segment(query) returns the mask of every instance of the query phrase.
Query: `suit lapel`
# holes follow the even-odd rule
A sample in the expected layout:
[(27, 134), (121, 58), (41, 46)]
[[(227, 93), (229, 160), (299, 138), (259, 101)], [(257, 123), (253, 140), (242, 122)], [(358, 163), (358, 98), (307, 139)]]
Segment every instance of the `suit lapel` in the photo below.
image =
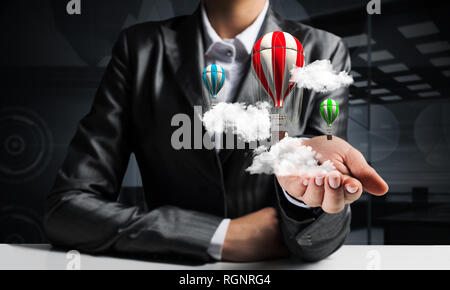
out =
[(175, 79), (180, 85), (191, 106), (204, 106), (208, 102), (204, 96), (201, 75), (204, 65), (204, 53), (202, 33), (200, 22), (199, 9), (192, 15), (187, 17), (185, 21), (178, 27), (171, 29), (170, 27), (162, 26), (166, 57), (174, 75)]
[[(162, 35), (164, 40), (165, 50), (165, 56), (172, 71), (174, 77), (174, 81), (179, 84), (182, 91), (182, 95), (186, 98), (193, 113), (193, 118), (201, 118), (201, 114), (198, 110), (194, 110), (194, 106), (201, 106), (204, 112), (208, 105), (209, 101), (203, 91), (203, 84), (201, 74), (204, 67), (204, 50), (200, 16), (199, 9), (192, 15), (188, 16), (174, 27), (162, 26)], [(185, 155), (184, 161), (194, 165), (204, 178), (210, 182), (216, 183), (221, 189), (223, 196), (225, 191), (222, 176), (221, 165), (217, 154), (215, 150), (188, 150)], [(202, 137), (205, 131), (202, 126)]]

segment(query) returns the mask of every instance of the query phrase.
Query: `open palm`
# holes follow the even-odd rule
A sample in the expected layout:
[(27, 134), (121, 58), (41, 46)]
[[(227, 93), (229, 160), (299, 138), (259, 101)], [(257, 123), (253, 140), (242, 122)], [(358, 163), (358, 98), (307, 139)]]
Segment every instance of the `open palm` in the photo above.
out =
[(315, 176), (276, 176), (280, 185), (288, 194), (297, 199), (312, 207), (321, 207), (325, 212), (332, 213), (338, 213), (344, 209), (345, 204), (350, 204), (360, 198), (363, 190), (375, 195), (383, 195), (387, 193), (388, 189), (388, 185), (366, 161), (362, 154), (343, 139), (334, 136), (332, 140), (327, 140), (326, 136), (320, 136), (304, 141), (302, 145), (311, 146), (318, 154), (318, 159), (321, 163), (327, 160), (332, 161), (337, 171), (326, 174), (319, 174)]

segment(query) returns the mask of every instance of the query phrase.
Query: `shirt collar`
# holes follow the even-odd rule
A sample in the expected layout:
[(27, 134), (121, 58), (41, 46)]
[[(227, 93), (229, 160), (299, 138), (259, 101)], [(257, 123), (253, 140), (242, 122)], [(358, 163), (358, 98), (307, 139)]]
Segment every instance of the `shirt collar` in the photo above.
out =
[[(237, 35), (236, 35), (235, 39), (239, 40), (245, 48), (248, 54), (250, 54), (255, 43), (257, 39), (256, 39), (261, 28), (265, 18), (269, 7), (269, 1), (267, 0), (264, 8), (252, 24), (243, 31)], [(212, 45), (217, 42), (225, 42), (217, 33), (212, 26), (208, 18), (204, 5), (201, 5), (201, 9), (203, 28), (205, 34), (206, 44), (206, 51), (210, 50)]]

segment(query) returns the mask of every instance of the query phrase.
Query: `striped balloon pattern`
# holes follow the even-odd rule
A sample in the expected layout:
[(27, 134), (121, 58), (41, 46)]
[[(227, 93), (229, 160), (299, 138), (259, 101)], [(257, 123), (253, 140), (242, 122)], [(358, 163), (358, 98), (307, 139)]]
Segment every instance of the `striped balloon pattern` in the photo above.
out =
[(258, 40), (254, 46), (252, 53), (252, 63), (253, 71), (264, 89), (273, 101), (274, 107), (283, 107), (283, 103), (296, 84), (290, 81), (290, 70), (295, 66), (300, 67), (304, 67), (304, 56), (303, 47), (299, 40), (290, 34), (285, 32), (276, 31), (267, 34)]
[(322, 117), (330, 128), (332, 124), (336, 119), (338, 115), (339, 111), (339, 106), (337, 102), (331, 99), (325, 99), (320, 106), (320, 110)]
[(203, 81), (205, 86), (212, 97), (215, 98), (224, 85), (225, 79), (225, 72), (223, 68), (219, 65), (215, 64), (211, 64), (204, 69), (203, 74)]

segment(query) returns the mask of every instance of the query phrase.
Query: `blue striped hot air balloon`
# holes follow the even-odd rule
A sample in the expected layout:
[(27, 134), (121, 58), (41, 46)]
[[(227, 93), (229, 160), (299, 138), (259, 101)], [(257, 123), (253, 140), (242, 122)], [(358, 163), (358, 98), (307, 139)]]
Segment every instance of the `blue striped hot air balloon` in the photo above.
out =
[(217, 95), (222, 88), (224, 84), (225, 80), (225, 72), (223, 68), (219, 65), (215, 64), (213, 64), (206, 67), (203, 72), (203, 78), (204, 84), (211, 96), (211, 97), (216, 98)]

